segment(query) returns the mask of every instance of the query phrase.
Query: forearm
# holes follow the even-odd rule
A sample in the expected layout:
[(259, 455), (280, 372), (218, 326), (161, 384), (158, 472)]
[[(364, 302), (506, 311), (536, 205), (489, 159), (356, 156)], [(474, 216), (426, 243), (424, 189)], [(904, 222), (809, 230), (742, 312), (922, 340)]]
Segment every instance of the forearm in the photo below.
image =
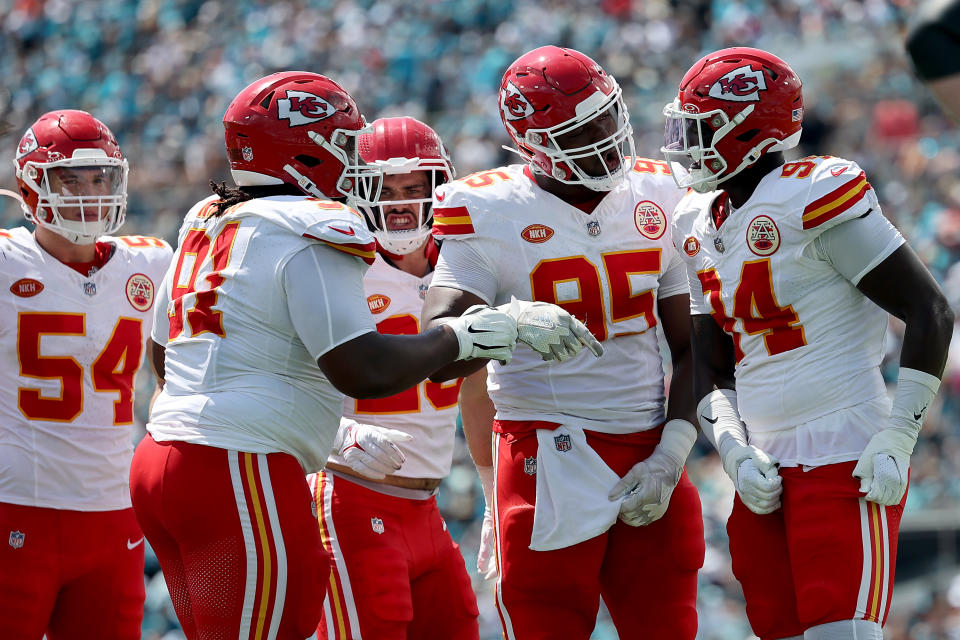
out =
[(693, 388), (693, 364), (691, 352), (687, 349), (681, 353), (673, 361), (673, 372), (670, 384), (666, 420), (683, 419), (696, 424), (696, 407)]
[(417, 335), (383, 335), (372, 332), (363, 343), (359, 354), (354, 355), (355, 361), (362, 363), (363, 375), (351, 376), (348, 390), (336, 385), (341, 391), (354, 398), (376, 398), (389, 396), (414, 386), (426, 378), (434, 371), (457, 357), (459, 348), (457, 338), (451, 328), (439, 327)]
[(485, 372), (479, 371), (466, 378), (461, 387), (459, 404), (462, 424), (469, 451), (477, 468), (493, 466), (492, 447), (492, 424), (495, 413), (495, 408), (487, 393)]
[(941, 378), (944, 370), (953, 329), (954, 317), (952, 312), (944, 299), (939, 298), (930, 306), (907, 318), (900, 361), (901, 368), (911, 368)]

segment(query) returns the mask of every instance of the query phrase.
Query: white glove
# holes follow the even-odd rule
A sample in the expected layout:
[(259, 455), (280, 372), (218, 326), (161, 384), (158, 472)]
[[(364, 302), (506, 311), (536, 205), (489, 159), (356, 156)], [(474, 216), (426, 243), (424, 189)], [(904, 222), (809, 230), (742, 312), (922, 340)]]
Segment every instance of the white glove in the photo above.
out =
[(476, 358), (496, 359), (505, 364), (511, 360), (518, 336), (516, 320), (510, 315), (500, 310), (482, 305), (475, 305), (468, 308), (459, 318), (444, 318), (439, 321), (452, 328), (458, 339), (460, 348), (457, 360)]
[(756, 447), (747, 444), (747, 433), (738, 411), (736, 393), (733, 389), (716, 389), (701, 399), (697, 408), (698, 419), (703, 433), (717, 448), (725, 471), (732, 480), (744, 505), (753, 512), (761, 515), (770, 513), (781, 507), (782, 479), (777, 472), (779, 461)]
[(341, 424), (334, 445), (334, 449), (354, 471), (366, 477), (379, 480), (399, 470), (405, 460), (405, 456), (395, 443), (412, 441), (413, 436), (400, 431), (356, 422), (347, 418), (341, 418)]
[(596, 357), (601, 357), (604, 348), (583, 323), (563, 309), (551, 303), (523, 301), (512, 297), (510, 303), (496, 307), (512, 316), (517, 322), (518, 340), (528, 345), (541, 356), (544, 361), (554, 360), (563, 361), (575, 356), (585, 344)]
[(612, 501), (624, 498), (620, 509), (619, 519), (631, 526), (645, 526), (659, 519), (667, 510), (672, 493), (680, 479), (686, 459), (696, 440), (697, 430), (686, 420), (673, 419), (664, 426), (660, 442), (648, 458), (636, 464), (613, 488), (607, 497)]
[(477, 467), (481, 480), (485, 501), (485, 505), (477, 563), (478, 570), (485, 580), (491, 580), (496, 578), (498, 574), (495, 552), (495, 529), (492, 510), (492, 496), (494, 481), (494, 474), (493, 467)]
[(734, 482), (737, 492), (745, 506), (753, 512), (761, 515), (771, 513), (781, 507), (782, 479), (778, 473), (779, 461), (753, 445), (735, 445), (728, 448), (722, 455), (723, 466), (728, 475)]
[(938, 378), (922, 371), (901, 367), (890, 415), (888, 427), (874, 434), (859, 458), (852, 475), (860, 480), (860, 491), (866, 494), (865, 499), (887, 506), (898, 504), (906, 491), (908, 480), (909, 460), (918, 438), (924, 414), (934, 398), (941, 382)]

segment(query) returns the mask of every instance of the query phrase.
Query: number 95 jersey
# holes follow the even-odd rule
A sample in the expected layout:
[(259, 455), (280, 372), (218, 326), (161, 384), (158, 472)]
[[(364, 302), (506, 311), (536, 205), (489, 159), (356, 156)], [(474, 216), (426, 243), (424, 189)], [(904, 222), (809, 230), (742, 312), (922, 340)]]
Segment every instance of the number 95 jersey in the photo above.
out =
[(113, 253), (97, 272), (85, 277), (45, 252), (26, 228), (0, 232), (0, 347), (2, 351), (0, 417), (0, 502), (39, 507), (83, 511), (109, 511), (131, 507), (128, 479), (132, 452), (131, 427), (134, 421), (134, 377), (143, 359), (145, 342), (151, 331), (156, 292), (171, 257), (171, 248), (161, 239), (137, 236), (101, 237), (97, 245), (113, 245)]
[(433, 233), (444, 240), (432, 285), (465, 290), (496, 306), (510, 301), (510, 297), (558, 304), (583, 322), (604, 345), (605, 353), (600, 359), (585, 351), (566, 363), (543, 362), (533, 350), (519, 345), (510, 364), (490, 363), (488, 389), (500, 420), (578, 420), (585, 428), (612, 433), (629, 433), (651, 428), (663, 423), (664, 384), (657, 330), (657, 299), (688, 292), (683, 266), (672, 244), (669, 214), (682, 196), (664, 163), (636, 158), (624, 181), (605, 196), (590, 215), (539, 187), (524, 164), (479, 173), (442, 186), (436, 192)]
[[(875, 193), (857, 163), (837, 158), (816, 156), (785, 164), (763, 178), (748, 201), (716, 227), (712, 213), (715, 199), (725, 197), (722, 192), (687, 195), (675, 212), (674, 239), (689, 270), (692, 314), (710, 314), (734, 340), (736, 388), (740, 414), (751, 433), (780, 431), (874, 399), (885, 398), (885, 386), (878, 368), (883, 355), (887, 316), (817, 251), (822, 233), (842, 223), (880, 210)], [(822, 463), (829, 450), (856, 450), (849, 430), (838, 424), (817, 443), (801, 443)], [(888, 245), (865, 267), (856, 280), (900, 246), (904, 239), (891, 228)], [(879, 415), (876, 429), (882, 427), (884, 415)]]

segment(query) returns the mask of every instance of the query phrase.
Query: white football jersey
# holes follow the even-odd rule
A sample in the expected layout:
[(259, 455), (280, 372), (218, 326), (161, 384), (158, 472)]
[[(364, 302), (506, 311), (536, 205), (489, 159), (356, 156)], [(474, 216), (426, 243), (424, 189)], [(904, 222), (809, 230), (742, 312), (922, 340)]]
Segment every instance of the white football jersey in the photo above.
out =
[[(448, 475), (452, 464), (455, 426), (458, 409), (458, 397), (462, 379), (438, 383), (427, 380), (405, 391), (385, 398), (360, 400), (346, 397), (343, 408), (344, 416), (360, 422), (399, 430), (414, 436), (413, 441), (396, 444), (404, 453), (406, 460), (396, 476), (418, 478), (443, 478)], [(416, 334), (420, 332), (420, 316), (424, 297), (432, 277), (432, 272), (421, 278), (389, 265), (380, 255), (364, 276), (364, 287), (369, 307), (377, 323), (378, 332), (385, 334)], [(333, 455), (329, 461), (346, 465), (341, 456)]]
[(156, 289), (170, 260), (171, 248), (161, 239), (137, 236), (99, 238), (115, 247), (111, 258), (93, 275), (85, 277), (42, 250), (29, 230), (19, 228), (0, 232), (0, 271), (3, 279), (0, 291), (0, 348), (3, 352), (1, 371), (3, 394), (0, 403), (0, 502), (40, 507), (84, 511), (118, 510), (130, 507), (129, 481), (134, 415), (134, 377), (143, 360), (145, 344), (151, 330)]
[[(625, 181), (605, 196), (590, 215), (538, 187), (525, 165), (514, 165), (476, 174), (439, 187), (434, 212), (434, 234), (445, 240), (432, 284), (469, 291), (496, 305), (509, 302), (511, 297), (556, 303), (583, 321), (604, 345), (605, 355), (596, 359), (587, 349), (565, 363), (543, 362), (538, 354), (521, 344), (508, 365), (490, 362), (488, 389), (500, 419), (568, 421), (575, 417), (585, 428), (614, 433), (636, 432), (660, 425), (665, 417), (663, 369), (657, 334), (657, 299), (687, 293), (685, 274), (672, 242), (669, 214), (684, 193), (676, 187), (665, 163), (637, 158)], [(471, 286), (472, 272), (482, 271), (494, 285), (483, 291)], [(456, 264), (456, 255), (470, 248), (477, 265)]]
[[(218, 217), (212, 216), (215, 197), (199, 202), (188, 214), (180, 231), (179, 246), (162, 285), (168, 315), (157, 320), (153, 340), (165, 345), (165, 386), (154, 405), (147, 429), (157, 441), (178, 440), (255, 453), (285, 452), (296, 457), (307, 473), (320, 470), (330, 452), (339, 424), (343, 395), (328, 382), (293, 326), (283, 283), (284, 266), (297, 254), (316, 242), (372, 263), (375, 243), (360, 215), (346, 205), (299, 196), (278, 196), (242, 202)], [(329, 349), (373, 329), (369, 315), (340, 330), (330, 326)], [(337, 292), (322, 290), (318, 283), (317, 294), (332, 304)], [(317, 259), (338, 259), (333, 251)]]
[[(880, 209), (876, 196), (859, 165), (845, 159), (816, 156), (788, 163), (764, 177), (749, 200), (716, 228), (711, 210), (721, 191), (704, 194), (689, 193), (677, 207), (674, 218), (674, 240), (687, 265), (691, 290), (691, 307), (694, 314), (710, 313), (733, 339), (737, 362), (735, 371), (738, 408), (754, 444), (766, 446), (786, 464), (795, 461), (810, 464), (838, 461), (829, 458), (841, 451), (848, 460), (862, 449), (871, 434), (885, 425), (885, 387), (879, 368), (883, 354), (887, 315), (825, 260), (816, 259), (808, 247), (821, 233), (841, 223)], [(867, 426), (847, 425), (841, 417), (831, 426), (818, 418), (870, 401), (876, 405), (877, 419)], [(784, 430), (816, 421), (814, 432), (795, 433)], [(888, 256), (903, 240), (888, 246)]]

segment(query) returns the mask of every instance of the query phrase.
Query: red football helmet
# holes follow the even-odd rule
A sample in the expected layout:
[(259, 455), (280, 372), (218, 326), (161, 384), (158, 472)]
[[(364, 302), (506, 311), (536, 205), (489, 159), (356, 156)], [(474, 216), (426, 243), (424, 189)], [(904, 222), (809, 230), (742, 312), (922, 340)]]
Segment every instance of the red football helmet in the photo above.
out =
[(25, 217), (34, 224), (50, 230), (77, 244), (92, 244), (100, 235), (114, 233), (123, 225), (126, 210), (128, 166), (112, 133), (104, 124), (87, 112), (76, 110), (59, 110), (46, 113), (29, 127), (19, 143), (14, 161), (19, 194)]
[[(378, 206), (360, 206), (380, 245), (390, 253), (401, 255), (409, 254), (421, 246), (430, 234), (432, 222), (432, 196), (437, 186), (453, 179), (455, 174), (449, 155), (437, 133), (426, 124), (411, 117), (395, 117), (375, 120), (371, 125), (372, 132), (360, 135), (358, 139), (359, 152), (364, 162), (382, 169), (384, 190), (373, 204)], [(420, 197), (399, 197), (391, 182), (390, 176), (423, 171), (427, 176), (427, 187)], [(391, 208), (404, 209), (404, 205), (416, 205), (416, 228), (398, 230), (388, 230), (387, 215)], [(388, 191), (390, 199), (385, 199)]]
[(699, 192), (711, 191), (755, 162), (764, 154), (794, 148), (800, 141), (803, 109), (800, 79), (787, 63), (770, 53), (756, 49), (739, 47), (720, 50), (703, 57), (689, 69), (681, 81), (678, 97), (663, 109), (667, 119), (663, 152), (667, 160), (681, 166), (672, 172), (680, 187), (690, 187)]
[(372, 199), (379, 188), (379, 170), (362, 164), (357, 151), (356, 138), (367, 125), (353, 98), (333, 80), (313, 72), (288, 71), (269, 75), (251, 84), (237, 95), (226, 110), (223, 120), (227, 153), (233, 178), (238, 186), (274, 185), (286, 183), (298, 186), (305, 193), (320, 198), (348, 198), (355, 200), (364, 194)]
[[(624, 155), (635, 156), (629, 116), (618, 84), (591, 58), (574, 50), (549, 45), (531, 51), (517, 59), (506, 71), (501, 84), (499, 98), (501, 118), (520, 155), (530, 163), (533, 169), (566, 184), (580, 184), (596, 191), (609, 191), (622, 181), (625, 171)], [(565, 149), (559, 138), (607, 115), (611, 116), (612, 125), (607, 128), (608, 134), (585, 145)], [(604, 175), (589, 175), (576, 160), (598, 158)], [(615, 149), (619, 166), (610, 167), (610, 149)]]

